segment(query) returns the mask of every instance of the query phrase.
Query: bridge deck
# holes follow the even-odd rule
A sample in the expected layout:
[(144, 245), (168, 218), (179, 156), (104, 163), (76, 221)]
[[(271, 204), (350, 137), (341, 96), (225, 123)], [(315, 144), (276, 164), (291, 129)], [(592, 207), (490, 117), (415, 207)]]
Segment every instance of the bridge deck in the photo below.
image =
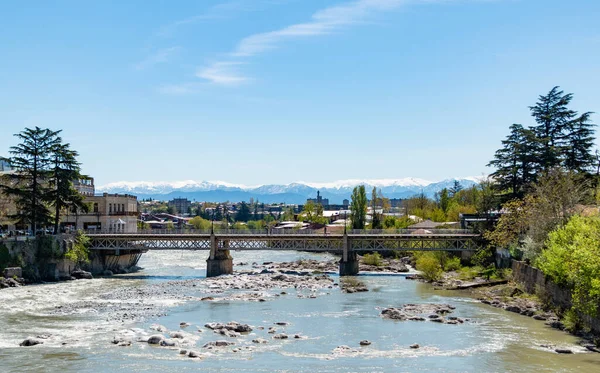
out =
[[(229, 232), (212, 235), (208, 233), (162, 233), (151, 232), (147, 233), (90, 233), (93, 250), (138, 249), (169, 250), (210, 250), (213, 236), (217, 250), (286, 250), (328, 252), (342, 252), (344, 245), (344, 234), (284, 233), (273, 234), (264, 232), (260, 233), (253, 232), (235, 233)], [(434, 233), (429, 232), (353, 233), (347, 235), (349, 250), (374, 251), (402, 250), (409, 251), (473, 251), (481, 248), (478, 240), (480, 236), (471, 232), (444, 230), (439, 230)]]

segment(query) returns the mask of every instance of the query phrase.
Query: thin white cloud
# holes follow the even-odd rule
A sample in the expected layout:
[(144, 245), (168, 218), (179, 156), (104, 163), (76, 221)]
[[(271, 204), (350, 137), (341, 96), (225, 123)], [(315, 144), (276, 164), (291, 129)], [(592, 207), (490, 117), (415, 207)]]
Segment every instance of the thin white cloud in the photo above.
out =
[(157, 50), (156, 52), (150, 55), (142, 61), (135, 65), (136, 70), (141, 70), (155, 66), (155, 65), (168, 62), (171, 58), (179, 52), (182, 48), (178, 46), (174, 46), (176, 47), (165, 48)]
[(236, 49), (232, 52), (232, 56), (237, 57), (242, 57), (253, 56), (266, 50), (274, 48), (279, 44), (285, 42), (286, 40), (301, 37), (311, 37), (328, 34), (342, 27), (362, 22), (373, 13), (394, 9), (407, 2), (406, 0), (360, 0), (323, 9), (313, 14), (310, 22), (294, 24), (271, 32), (255, 34), (245, 38), (240, 41)]
[(251, 35), (241, 40), (233, 51), (229, 53), (230, 59), (226, 61), (221, 61), (199, 69), (199, 73), (196, 76), (216, 84), (233, 85), (249, 81), (248, 77), (244, 76), (236, 69), (231, 68), (240, 64), (240, 60), (259, 54), (274, 48), (287, 41), (304, 37), (314, 37), (331, 33), (343, 27), (363, 22), (369, 17), (376, 13), (394, 9), (406, 3), (409, 0), (358, 0), (322, 9), (314, 13), (309, 22), (295, 24), (273, 31)]
[(242, 65), (242, 62), (216, 62), (211, 65), (199, 69), (196, 73), (197, 77), (208, 81), (212, 83), (223, 85), (238, 85), (246, 82), (250, 79), (239, 73), (238, 66)]

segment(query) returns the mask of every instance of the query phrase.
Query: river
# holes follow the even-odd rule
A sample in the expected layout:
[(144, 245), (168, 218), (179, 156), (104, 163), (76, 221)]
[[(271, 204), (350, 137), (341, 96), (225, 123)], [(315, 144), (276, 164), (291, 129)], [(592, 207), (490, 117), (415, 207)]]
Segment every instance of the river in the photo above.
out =
[[(287, 294), (280, 295), (280, 289), (271, 290), (263, 302), (242, 300), (198, 301), (204, 295), (223, 296), (244, 291), (231, 290), (215, 295), (204, 280), (206, 252), (166, 251), (145, 253), (139, 264), (144, 269), (138, 273), (107, 278), (12, 288), (0, 291), (0, 372), (188, 372), (200, 370), (207, 372), (567, 372), (600, 372), (600, 354), (587, 352), (576, 344), (577, 339), (565, 333), (551, 329), (539, 321), (485, 305), (460, 293), (434, 291), (430, 285), (408, 280), (398, 275), (360, 275), (360, 279), (371, 291), (351, 294), (342, 293), (338, 287), (300, 290), (286, 289)], [(456, 307), (454, 315), (470, 320), (460, 325), (382, 319), (380, 313), (382, 308), (406, 303), (447, 303)], [(180, 355), (177, 348), (155, 347), (134, 339), (157, 332), (148, 329), (156, 322), (171, 330), (179, 330), (182, 321), (192, 324), (184, 329), (190, 348), (203, 352), (205, 358), (193, 359)], [(254, 326), (250, 335), (235, 338), (236, 345), (208, 350), (201, 348), (205, 343), (224, 338), (203, 327), (206, 322), (228, 322), (233, 320)], [(234, 262), (290, 261), (302, 258), (332, 259), (330, 255), (289, 252), (234, 252)], [(293, 338), (275, 341), (266, 329), (281, 321), (289, 322), (288, 326), (277, 326), (279, 332), (287, 332)], [(134, 342), (130, 347), (120, 347), (111, 343), (115, 335), (130, 335)], [(40, 336), (45, 343), (30, 347), (19, 347), (19, 343), (28, 336)], [(574, 354), (562, 356), (541, 345), (573, 348)], [(268, 339), (268, 344), (251, 343), (257, 337)], [(366, 339), (373, 343), (362, 348), (358, 342)], [(340, 345), (349, 345), (350, 350), (335, 350)], [(414, 343), (421, 345), (417, 350), (409, 348)], [(296, 332), (305, 338), (294, 339)]]

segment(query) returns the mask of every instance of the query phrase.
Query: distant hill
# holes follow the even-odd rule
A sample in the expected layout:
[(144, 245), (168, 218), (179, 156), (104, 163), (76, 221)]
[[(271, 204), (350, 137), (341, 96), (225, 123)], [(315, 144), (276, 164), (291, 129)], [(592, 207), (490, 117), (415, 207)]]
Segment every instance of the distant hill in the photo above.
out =
[(349, 199), (354, 187), (363, 184), (369, 193), (374, 186), (380, 189), (386, 198), (407, 198), (422, 193), (429, 197), (433, 197), (435, 193), (443, 189), (452, 187), (456, 179), (463, 187), (467, 188), (477, 184), (477, 178), (462, 178), (450, 179), (434, 182), (413, 178), (403, 179), (351, 180), (340, 181), (329, 183), (320, 183), (298, 182), (285, 185), (274, 184), (272, 185), (248, 186), (217, 181), (210, 182), (206, 181), (198, 182), (194, 181), (166, 182), (117, 182), (97, 187), (97, 193), (126, 193), (136, 195), (139, 199), (150, 198), (158, 200), (169, 200), (176, 197), (184, 197), (190, 200), (215, 202), (232, 201), (248, 201), (252, 198), (265, 203), (273, 203), (304, 204), (307, 198), (315, 198), (318, 190), (323, 198), (328, 198), (331, 204), (341, 204), (344, 199)]

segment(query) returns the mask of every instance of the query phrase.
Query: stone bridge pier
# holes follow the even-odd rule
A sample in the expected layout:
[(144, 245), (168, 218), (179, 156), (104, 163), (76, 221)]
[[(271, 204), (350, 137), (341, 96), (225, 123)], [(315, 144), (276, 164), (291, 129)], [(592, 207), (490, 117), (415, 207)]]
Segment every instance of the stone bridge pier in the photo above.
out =
[(214, 277), (225, 274), (233, 274), (233, 261), (230, 252), (227, 248), (229, 247), (229, 240), (223, 240), (223, 249), (219, 250), (218, 247), (218, 242), (213, 232), (210, 238), (210, 254), (207, 260), (207, 277)]
[(359, 263), (357, 255), (351, 248), (351, 243), (350, 239), (346, 233), (344, 233), (343, 240), (343, 248), (342, 257), (339, 263), (339, 276), (353, 276), (359, 274)]

